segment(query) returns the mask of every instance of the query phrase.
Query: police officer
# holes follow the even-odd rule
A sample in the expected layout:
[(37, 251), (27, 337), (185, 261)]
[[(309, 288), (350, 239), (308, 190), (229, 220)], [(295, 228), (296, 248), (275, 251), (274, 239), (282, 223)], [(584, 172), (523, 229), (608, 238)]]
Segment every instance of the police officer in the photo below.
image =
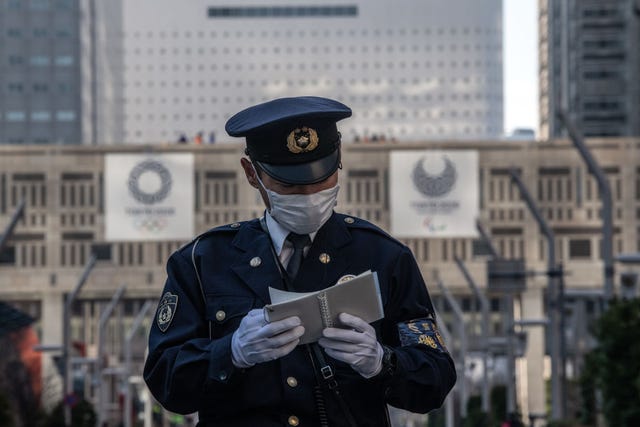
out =
[[(155, 398), (167, 409), (178, 413), (199, 412), (200, 426), (390, 426), (387, 404), (421, 414), (440, 406), (456, 380), (454, 365), (437, 330), (432, 304), (415, 259), (408, 248), (368, 221), (333, 212), (339, 190), (337, 170), (341, 167), (340, 138), (336, 122), (351, 115), (351, 109), (337, 101), (316, 97), (279, 98), (238, 112), (225, 124), (228, 135), (246, 138), (246, 157), (240, 160), (248, 182), (260, 192), (266, 208), (263, 218), (214, 228), (174, 253), (168, 261), (166, 282), (149, 337), (149, 352), (143, 375)], [(267, 323), (261, 309), (270, 302), (268, 286), (298, 292), (316, 291), (368, 270), (377, 272), (384, 309), (384, 318), (371, 324), (347, 312), (339, 315), (340, 324), (323, 330), (323, 337), (315, 344), (299, 345), (305, 327), (297, 316)]]

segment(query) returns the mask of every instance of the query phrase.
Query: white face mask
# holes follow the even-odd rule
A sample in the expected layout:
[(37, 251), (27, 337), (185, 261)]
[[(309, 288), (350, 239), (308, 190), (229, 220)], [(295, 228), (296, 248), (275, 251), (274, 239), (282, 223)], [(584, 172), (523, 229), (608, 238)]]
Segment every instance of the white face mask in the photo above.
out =
[(337, 197), (339, 189), (339, 185), (311, 194), (294, 194), (286, 195), (280, 194), (266, 188), (256, 172), (257, 179), (261, 186), (265, 191), (267, 195), (270, 207), (269, 213), (278, 223), (288, 230), (298, 234), (309, 234), (318, 231), (331, 216), (334, 208), (337, 203)]

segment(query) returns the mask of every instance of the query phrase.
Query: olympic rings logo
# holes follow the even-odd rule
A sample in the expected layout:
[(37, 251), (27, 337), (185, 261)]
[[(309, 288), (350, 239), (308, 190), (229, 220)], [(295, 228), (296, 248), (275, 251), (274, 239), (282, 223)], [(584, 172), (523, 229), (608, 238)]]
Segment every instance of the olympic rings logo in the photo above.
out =
[(168, 222), (165, 218), (139, 218), (134, 221), (134, 227), (139, 230), (146, 232), (152, 233), (157, 232), (164, 230), (167, 226)]

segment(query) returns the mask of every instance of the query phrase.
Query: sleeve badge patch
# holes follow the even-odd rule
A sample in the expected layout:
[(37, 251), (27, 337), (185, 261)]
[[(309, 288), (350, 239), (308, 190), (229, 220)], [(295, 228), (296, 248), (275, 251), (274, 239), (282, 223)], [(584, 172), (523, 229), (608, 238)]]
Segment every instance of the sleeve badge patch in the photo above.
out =
[(430, 318), (423, 318), (421, 319), (417, 319), (406, 322), (402, 322), (397, 325), (402, 346), (407, 346), (417, 344), (422, 344), (442, 352), (447, 352), (447, 351), (444, 341), (437, 328), (437, 326), (434, 320)]
[(158, 327), (162, 332), (166, 332), (169, 327), (174, 316), (177, 308), (178, 296), (167, 291), (163, 296), (160, 302), (157, 312), (157, 323)]

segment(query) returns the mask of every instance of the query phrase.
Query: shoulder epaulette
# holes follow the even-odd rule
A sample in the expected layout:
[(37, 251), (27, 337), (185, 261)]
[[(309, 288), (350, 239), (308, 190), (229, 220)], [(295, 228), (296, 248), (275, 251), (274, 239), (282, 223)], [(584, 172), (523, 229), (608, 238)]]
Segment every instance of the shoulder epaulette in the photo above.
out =
[(385, 231), (376, 225), (364, 219), (353, 216), (342, 214), (337, 214), (340, 219), (350, 228), (356, 228), (373, 232), (382, 236), (392, 241), (399, 243), (398, 240), (393, 237)]
[(190, 241), (185, 244), (176, 251), (179, 252), (183, 250), (191, 245), (195, 242), (216, 233), (225, 232), (237, 232), (246, 221), (236, 222), (228, 224), (215, 227), (208, 230), (195, 237)]

